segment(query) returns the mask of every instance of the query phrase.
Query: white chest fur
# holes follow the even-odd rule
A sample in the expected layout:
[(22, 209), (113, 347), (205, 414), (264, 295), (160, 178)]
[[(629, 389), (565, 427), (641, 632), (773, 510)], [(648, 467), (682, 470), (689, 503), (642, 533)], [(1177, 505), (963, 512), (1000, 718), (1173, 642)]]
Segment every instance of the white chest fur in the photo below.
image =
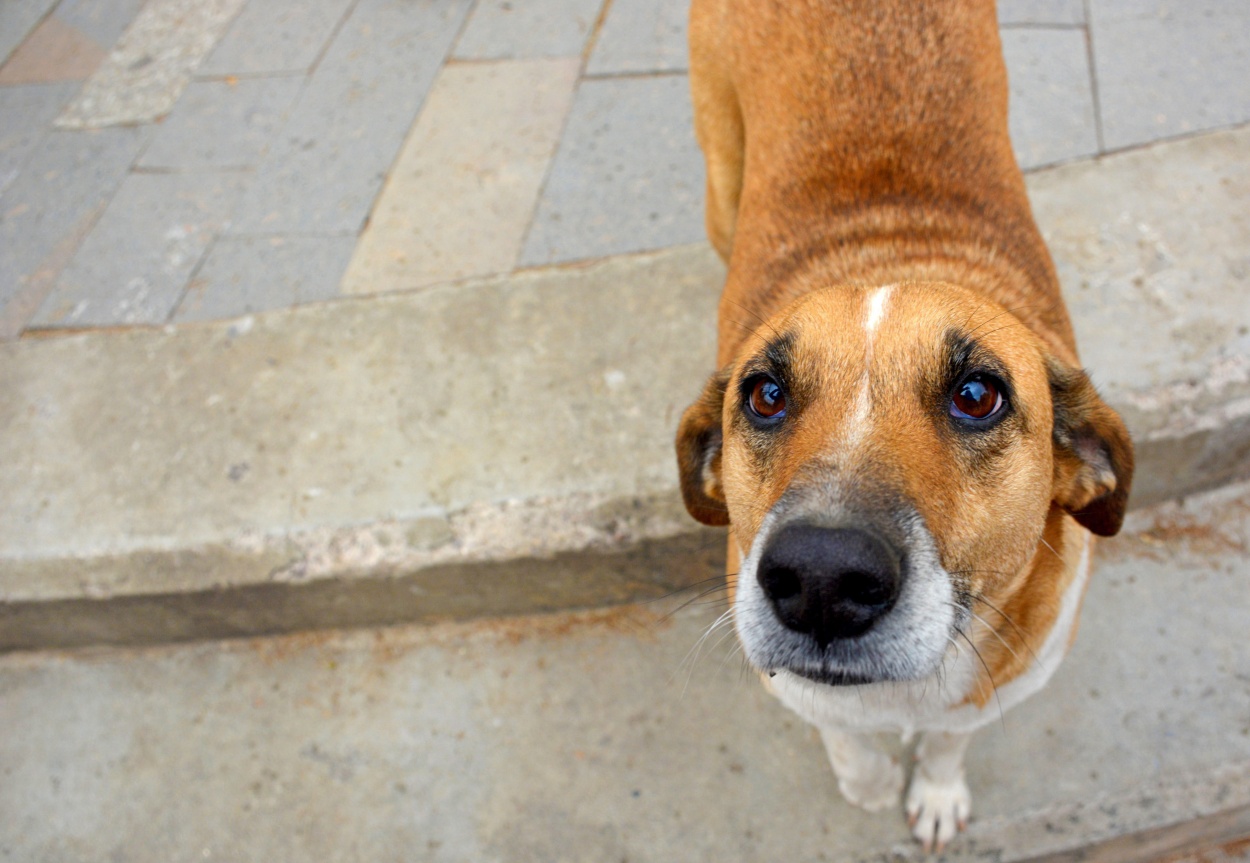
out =
[(998, 719), (1002, 713), (1039, 691), (1046, 684), (1064, 657), (1075, 624), (1090, 569), (1090, 542), (1081, 530), (1083, 544), (1077, 570), (1062, 599), (1059, 615), (1030, 668), (997, 690), (997, 696), (983, 708), (965, 701), (977, 678), (979, 661), (966, 644), (954, 642), (948, 650), (941, 673), (922, 680), (836, 687), (816, 683), (783, 670), (767, 681), (775, 695), (799, 716), (814, 725), (858, 732), (896, 731), (906, 738), (919, 731), (969, 733)]

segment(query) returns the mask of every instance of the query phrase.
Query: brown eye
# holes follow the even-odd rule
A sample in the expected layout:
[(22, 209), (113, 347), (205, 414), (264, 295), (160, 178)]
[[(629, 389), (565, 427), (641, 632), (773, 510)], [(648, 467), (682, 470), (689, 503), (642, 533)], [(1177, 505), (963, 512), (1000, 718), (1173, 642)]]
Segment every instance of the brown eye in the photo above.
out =
[(981, 420), (989, 419), (1001, 410), (1003, 403), (1001, 392), (1001, 384), (991, 376), (975, 373), (963, 381), (957, 388), (951, 399), (950, 411), (951, 415), (962, 419)]
[(784, 393), (779, 385), (771, 379), (766, 377), (758, 380), (751, 388), (749, 399), (749, 405), (752, 412), (757, 416), (764, 419), (777, 419), (785, 416), (786, 402)]

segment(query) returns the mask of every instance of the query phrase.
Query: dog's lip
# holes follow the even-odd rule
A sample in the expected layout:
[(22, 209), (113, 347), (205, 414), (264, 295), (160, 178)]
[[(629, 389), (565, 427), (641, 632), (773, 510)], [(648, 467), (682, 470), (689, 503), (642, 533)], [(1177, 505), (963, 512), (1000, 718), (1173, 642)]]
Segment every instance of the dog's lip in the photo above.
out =
[(833, 686), (850, 686), (871, 684), (879, 681), (865, 675), (834, 668), (785, 668), (783, 669), (775, 669), (770, 673), (770, 677), (777, 672), (783, 670), (817, 683)]

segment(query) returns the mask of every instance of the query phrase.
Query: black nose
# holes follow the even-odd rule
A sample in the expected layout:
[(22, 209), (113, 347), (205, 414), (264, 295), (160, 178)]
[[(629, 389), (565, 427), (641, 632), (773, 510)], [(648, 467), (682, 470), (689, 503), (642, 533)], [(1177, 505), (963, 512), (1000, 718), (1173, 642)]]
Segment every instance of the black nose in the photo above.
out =
[(785, 527), (771, 538), (758, 567), (757, 578), (782, 623), (795, 632), (810, 634), (822, 648), (835, 639), (854, 637), (864, 632), (894, 605), (900, 586), (900, 567), (896, 556), (884, 542), (866, 531), (846, 528), (826, 528), (803, 524), (793, 524)]

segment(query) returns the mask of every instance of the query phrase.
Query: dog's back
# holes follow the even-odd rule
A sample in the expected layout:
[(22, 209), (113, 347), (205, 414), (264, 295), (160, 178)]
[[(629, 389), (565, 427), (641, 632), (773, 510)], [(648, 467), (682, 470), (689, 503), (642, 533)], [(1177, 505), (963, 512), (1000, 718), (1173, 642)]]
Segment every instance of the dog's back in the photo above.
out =
[[(869, 0), (694, 0), (691, 16), (691, 70), (697, 129), (708, 163), (708, 228), (715, 245), (731, 265), (724, 302), (766, 317), (810, 286), (825, 284), (885, 284), (907, 280), (944, 280), (978, 290), (1007, 307), (1032, 309), (1028, 323), (1065, 360), (1076, 362), (1075, 345), (1051, 260), (1035, 225), (1007, 132), (1007, 81), (992, 0), (944, 0), (898, 3)], [(721, 361), (733, 355), (742, 332), (721, 329)]]

